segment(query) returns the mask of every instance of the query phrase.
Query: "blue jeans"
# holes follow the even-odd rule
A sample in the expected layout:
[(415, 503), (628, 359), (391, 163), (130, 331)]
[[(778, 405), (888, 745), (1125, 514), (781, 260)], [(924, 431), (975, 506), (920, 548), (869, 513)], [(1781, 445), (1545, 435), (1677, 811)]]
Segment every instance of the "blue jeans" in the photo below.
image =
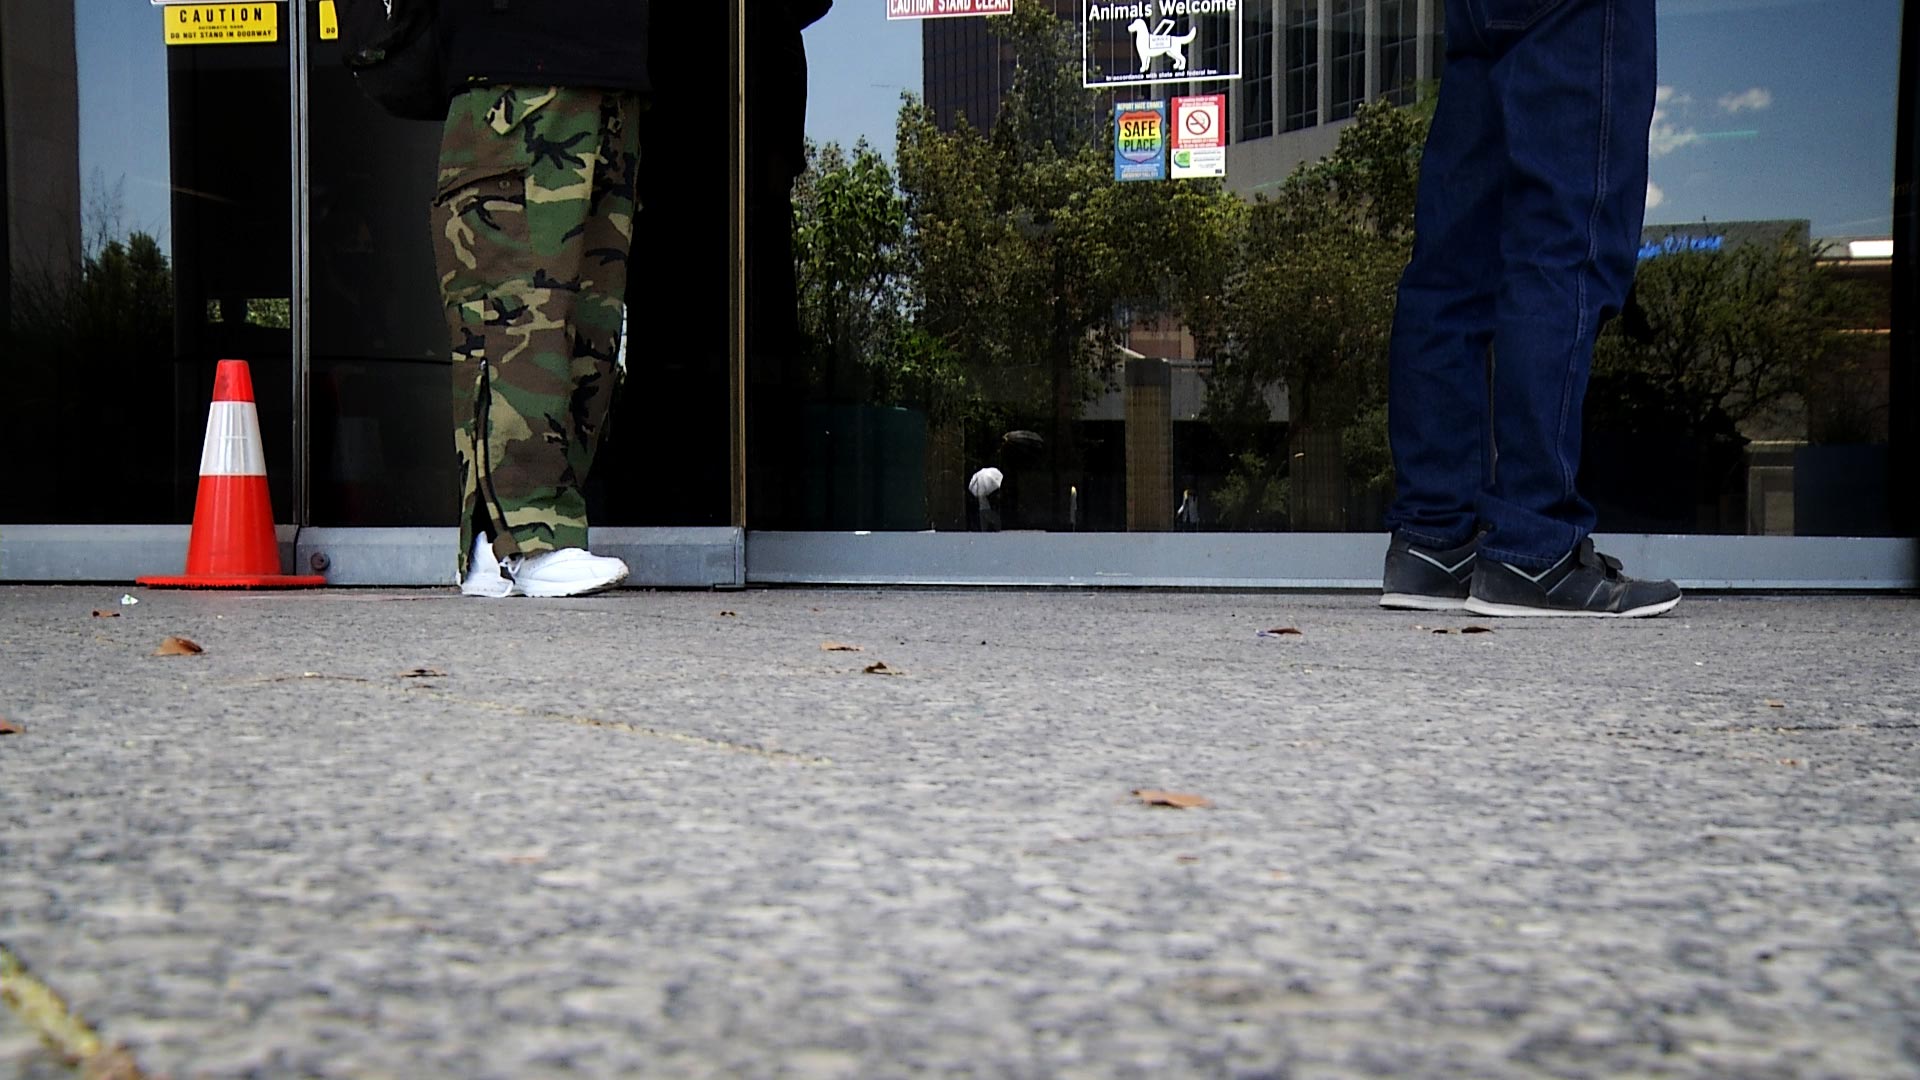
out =
[(1597, 329), (1623, 304), (1637, 261), (1648, 180), (1648, 137), (1656, 91), (1655, 0), (1448, 0), (1446, 8), (1447, 64), (1422, 164), (1413, 257), (1400, 285), (1390, 356), (1389, 425), (1398, 489), (1387, 523), (1420, 545), (1457, 547), (1482, 528), (1481, 553), (1523, 567), (1549, 567), (1594, 529), (1595, 510), (1574, 488), (1580, 462), (1582, 410)]

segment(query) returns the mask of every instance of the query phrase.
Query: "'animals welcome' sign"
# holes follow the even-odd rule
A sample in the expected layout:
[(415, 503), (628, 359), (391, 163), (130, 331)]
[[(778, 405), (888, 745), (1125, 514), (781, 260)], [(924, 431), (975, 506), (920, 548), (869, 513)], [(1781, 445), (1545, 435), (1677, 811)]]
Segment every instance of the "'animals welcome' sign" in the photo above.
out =
[(1187, 83), (1236, 80), (1241, 76), (1242, 0), (1139, 0), (1135, 2), (1111, 3), (1083, 0), (1083, 85), (1090, 88), (1170, 82)]

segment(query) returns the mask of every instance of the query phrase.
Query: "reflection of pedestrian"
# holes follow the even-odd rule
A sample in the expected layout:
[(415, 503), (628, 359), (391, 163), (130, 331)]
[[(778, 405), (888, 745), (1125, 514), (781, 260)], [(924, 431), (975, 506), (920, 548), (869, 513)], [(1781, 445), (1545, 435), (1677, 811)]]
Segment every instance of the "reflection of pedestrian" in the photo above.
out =
[(628, 576), (623, 561), (588, 554), (584, 487), (618, 377), (616, 358), (636, 200), (637, 119), (648, 91), (646, 0), (574, 0), (561, 15), (535, 3), (510, 6), (495, 0), (441, 0), (437, 14), (451, 100), (443, 135), (433, 220), (436, 261), (453, 347), (455, 443), (462, 479), (460, 571), (463, 591), (473, 595), (566, 596), (608, 588)]
[(1190, 487), (1184, 490), (1182, 500), (1176, 512), (1175, 518), (1177, 527), (1183, 531), (1197, 531), (1200, 523), (1200, 511), (1199, 500)]
[(757, 482), (749, 486), (752, 519), (778, 527), (803, 515), (810, 462), (795, 449), (804, 444), (801, 403), (807, 398), (808, 371), (802, 353), (792, 241), (792, 187), (806, 166), (805, 135), (809, 74), (802, 31), (829, 13), (833, 0), (749, 0), (747, 5), (746, 202), (745, 228), (749, 354), (749, 435)]
[(979, 531), (999, 531), (1003, 528), (1035, 528), (1037, 523), (1029, 519), (1031, 509), (1023, 513), (1019, 498), (1020, 484), (1017, 479), (1025, 468), (1030, 474), (1033, 459), (1045, 448), (1045, 438), (1031, 430), (1015, 430), (1004, 434), (989, 463), (970, 477), (969, 492), (975, 497), (975, 507), (969, 513), (971, 527)]
[(1672, 582), (1636, 582), (1592, 548), (1593, 508), (1575, 491), (1584, 396), (1597, 326), (1620, 309), (1635, 266), (1647, 187), (1648, 133), (1655, 96), (1655, 0), (1463, 0), (1445, 4), (1447, 67), (1422, 164), (1414, 255), (1400, 286), (1390, 359), (1390, 434), (1399, 490), (1387, 519), (1396, 531), (1386, 560), (1383, 605), (1434, 610), (1464, 607), (1483, 614), (1641, 616), (1670, 611), (1680, 597)]
[(1001, 530), (1001, 518), (993, 503), (993, 497), (1004, 485), (1004, 475), (1000, 469), (989, 467), (978, 470), (970, 479), (968, 487), (976, 502), (978, 527), (979, 531), (995, 532)]

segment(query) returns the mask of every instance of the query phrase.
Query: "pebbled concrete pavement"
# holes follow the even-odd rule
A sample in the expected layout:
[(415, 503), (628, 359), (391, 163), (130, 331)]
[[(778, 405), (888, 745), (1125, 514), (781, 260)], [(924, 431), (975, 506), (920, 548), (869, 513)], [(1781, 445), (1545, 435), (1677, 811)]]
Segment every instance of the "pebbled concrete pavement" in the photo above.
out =
[[(151, 1075), (182, 1077), (894, 1076), (1073, 1077), (1920, 1077), (1920, 625), (1912, 598), (1694, 598), (1656, 622), (1502, 622), (1381, 612), (1360, 596), (803, 590), (485, 602), (430, 591), (218, 596), (145, 592), (127, 609), (115, 588), (0, 588), (0, 713), (25, 731), (0, 737), (0, 942)], [(20, 1019), (0, 1009), (0, 1075), (65, 1075)], [(1211, 809), (1147, 807), (1133, 789), (1199, 793)], [(204, 645), (196, 657), (149, 656), (168, 634)], [(1476, 621), (1494, 634), (1435, 635)]]

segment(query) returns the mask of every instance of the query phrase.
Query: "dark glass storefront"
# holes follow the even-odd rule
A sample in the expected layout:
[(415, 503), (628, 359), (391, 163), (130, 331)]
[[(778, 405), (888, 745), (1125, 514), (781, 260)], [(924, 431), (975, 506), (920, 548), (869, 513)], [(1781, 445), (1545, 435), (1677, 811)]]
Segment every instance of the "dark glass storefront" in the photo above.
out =
[[(1420, 104), (1286, 130), (1259, 117), (1348, 115), (1357, 99), (1402, 101), (1443, 75), (1436, 3), (1261, 3), (1257, 23), (1310, 29), (1259, 35), (1240, 82), (1141, 88), (1127, 97), (1226, 94), (1227, 177), (1124, 185), (1111, 176), (1114, 93), (1084, 89), (1073, 4), (1045, 4), (1057, 27), (887, 21), (879, 5), (843, 0), (804, 36), (810, 79), (802, 93), (789, 4), (743, 5), (744, 30), (695, 5), (655, 4), (654, 69), (620, 400), (589, 492), (596, 529), (744, 528), (782, 562), (890, 532), (931, 577), (954, 550), (916, 534), (970, 534), (1019, 581), (1024, 558), (1104, 560), (1119, 534), (1178, 533), (1183, 566), (1220, 552), (1321, 550), (1308, 534), (1345, 534), (1370, 553), (1389, 489), (1379, 370), (1404, 228), (1383, 211), (1340, 237), (1301, 231), (1317, 163), (1356, 164), (1353, 130), (1418, 146)], [(412, 530), (433, 544), (455, 514), (446, 350), (425, 226), (438, 129), (385, 116), (352, 86), (318, 0), (275, 3), (273, 39), (167, 45), (167, 6), (96, 0), (10, 1), (0, 16), (0, 237), (6, 256), (0, 447), (21, 467), (0, 490), (0, 540), (9, 526), (186, 525), (215, 361), (251, 361), (278, 521), (305, 531)], [(1610, 533), (1732, 538), (1912, 538), (1912, 151), (1914, 31), (1891, 0), (1662, 6), (1663, 73), (1641, 293), (1646, 325), (1604, 340), (1588, 411), (1586, 488)], [(1830, 546), (1766, 549), (1816, 580)], [(1743, 40), (1716, 62), (1686, 42)]]

